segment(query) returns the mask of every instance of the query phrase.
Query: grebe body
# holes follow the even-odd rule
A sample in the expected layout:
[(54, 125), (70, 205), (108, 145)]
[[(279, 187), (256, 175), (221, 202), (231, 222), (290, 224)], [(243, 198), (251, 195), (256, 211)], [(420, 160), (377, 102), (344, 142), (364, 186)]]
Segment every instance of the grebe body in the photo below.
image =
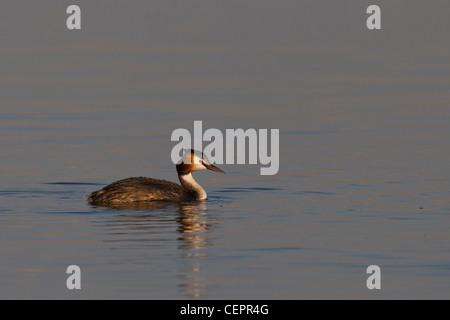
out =
[(181, 186), (175, 183), (158, 179), (142, 177), (133, 177), (117, 181), (99, 190), (92, 193), (88, 196), (88, 202), (92, 205), (100, 205), (105, 206), (138, 202), (161, 201), (181, 201), (204, 200), (207, 198), (207, 193), (195, 180), (192, 175), (193, 171), (206, 169), (217, 172), (224, 173), (224, 171), (209, 163), (203, 155), (191, 150), (191, 152), (184, 155), (181, 162), (176, 167)]

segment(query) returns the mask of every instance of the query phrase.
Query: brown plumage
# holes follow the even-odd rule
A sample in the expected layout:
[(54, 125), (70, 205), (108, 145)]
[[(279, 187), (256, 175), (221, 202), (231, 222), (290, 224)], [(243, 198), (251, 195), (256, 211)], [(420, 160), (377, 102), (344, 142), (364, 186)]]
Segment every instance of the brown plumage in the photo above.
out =
[(142, 202), (158, 200), (177, 201), (186, 201), (193, 200), (193, 197), (188, 193), (178, 184), (171, 182), (152, 178), (140, 177), (132, 177), (115, 182), (98, 191), (94, 192), (89, 195), (88, 202), (95, 205), (102, 205), (123, 203), (136, 202)]
[(191, 153), (184, 156), (182, 162), (176, 166), (181, 186), (175, 183), (158, 179), (142, 177), (134, 177), (120, 180), (92, 193), (88, 197), (88, 202), (92, 205), (107, 206), (130, 203), (157, 201), (173, 201), (178, 202), (183, 201), (204, 200), (208, 197), (205, 191), (192, 177), (192, 171), (206, 169), (218, 172), (224, 173), (222, 170), (209, 163), (203, 156), (198, 156), (191, 149)]

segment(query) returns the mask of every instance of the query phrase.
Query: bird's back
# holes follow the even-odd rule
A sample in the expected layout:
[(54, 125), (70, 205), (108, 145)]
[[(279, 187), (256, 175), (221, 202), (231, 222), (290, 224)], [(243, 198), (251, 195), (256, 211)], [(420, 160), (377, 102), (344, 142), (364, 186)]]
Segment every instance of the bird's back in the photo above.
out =
[(143, 177), (132, 177), (115, 182), (98, 191), (96, 191), (90, 194), (88, 200), (90, 204), (96, 205), (119, 204), (135, 202), (141, 202), (161, 200), (162, 201), (182, 201), (189, 200), (190, 196), (184, 190), (181, 186), (175, 183), (163, 180)]

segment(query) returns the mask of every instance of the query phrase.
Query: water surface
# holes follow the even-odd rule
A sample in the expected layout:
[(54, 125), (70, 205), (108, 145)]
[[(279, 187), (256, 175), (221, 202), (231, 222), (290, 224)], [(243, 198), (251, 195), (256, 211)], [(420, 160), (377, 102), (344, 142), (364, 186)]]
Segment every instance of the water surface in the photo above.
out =
[[(83, 31), (75, 34), (63, 29), (65, 5), (55, 1), (45, 5), (10, 1), (2, 11), (1, 28), (10, 32), (1, 34), (0, 115), (0, 298), (227, 299), (380, 298), (450, 298), (449, 164), (450, 160), (450, 90), (449, 40), (444, 30), (448, 30), (448, 5), (431, 4), (425, 8), (417, 1), (410, 1), (406, 20), (402, 5), (382, 2), (384, 30), (378, 33), (368, 33), (364, 23), (365, 4), (356, 1), (322, 4), (290, 1), (264, 2), (255, 10), (253, 3), (245, 1), (218, 4), (180, 3), (173, 7), (136, 1), (125, 10), (122, 1), (108, 1), (109, 9), (81, 1), (83, 12)], [(132, 176), (146, 176), (178, 181), (170, 156), (172, 131), (178, 128), (193, 130), (193, 121), (202, 119), (204, 128), (280, 128), (280, 172), (274, 176), (259, 176), (259, 165), (223, 165), (226, 175), (200, 171), (196, 177), (210, 195), (206, 202), (114, 208), (93, 207), (86, 203), (86, 195), (116, 180)], [(82, 270), (82, 291), (69, 291), (66, 287), (66, 267), (76, 263)], [(366, 267), (375, 264), (382, 269), (382, 291), (371, 291), (366, 288)], [(419, 28), (413, 21), (428, 21)]]

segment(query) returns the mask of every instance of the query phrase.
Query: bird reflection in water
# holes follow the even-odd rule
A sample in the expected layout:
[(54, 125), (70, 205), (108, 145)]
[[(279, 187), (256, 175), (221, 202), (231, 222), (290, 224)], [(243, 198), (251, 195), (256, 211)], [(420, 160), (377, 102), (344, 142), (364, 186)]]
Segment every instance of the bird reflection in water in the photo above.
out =
[(197, 298), (201, 297), (206, 290), (206, 279), (202, 274), (202, 265), (206, 255), (204, 249), (210, 239), (205, 236), (212, 229), (212, 223), (206, 214), (206, 205), (203, 201), (194, 205), (187, 205), (179, 208), (180, 215), (177, 219), (178, 225), (178, 231), (181, 236), (179, 237), (180, 243), (179, 247), (182, 251), (185, 264), (179, 271), (183, 276), (183, 281), (178, 284), (179, 289), (182, 294), (190, 297)]
[(178, 287), (180, 294), (192, 297), (201, 297), (207, 288), (206, 278), (202, 275), (204, 258), (208, 257), (203, 249), (208, 246), (213, 238), (211, 232), (218, 221), (207, 214), (207, 205), (205, 201), (178, 202), (163, 202), (154, 201), (150, 202), (138, 202), (107, 206), (120, 212), (120, 216), (115, 215), (108, 219), (105, 225), (109, 230), (108, 234), (114, 238), (105, 241), (120, 244), (116, 249), (124, 248), (131, 249), (145, 249), (147, 254), (151, 253), (148, 249), (161, 250), (161, 246), (165, 248), (172, 242), (165, 241), (171, 239), (170, 235), (175, 231), (178, 233), (177, 239), (178, 243), (177, 249), (182, 253), (181, 258), (177, 271), (179, 275)]

